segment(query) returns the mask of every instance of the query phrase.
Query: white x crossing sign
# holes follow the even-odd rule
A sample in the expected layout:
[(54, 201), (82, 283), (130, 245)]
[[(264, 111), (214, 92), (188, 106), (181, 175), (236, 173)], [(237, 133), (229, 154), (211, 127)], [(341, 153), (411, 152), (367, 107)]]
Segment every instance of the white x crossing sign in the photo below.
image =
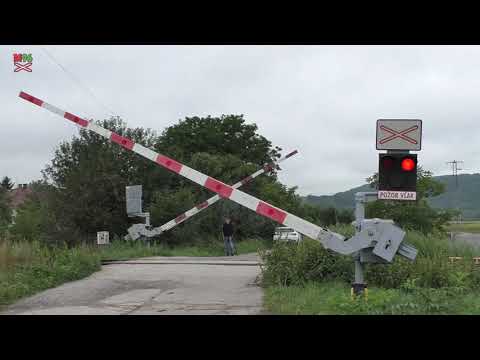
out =
[(376, 140), (376, 150), (411, 150), (416, 151), (421, 150), (422, 124), (422, 120), (404, 119), (377, 119)]

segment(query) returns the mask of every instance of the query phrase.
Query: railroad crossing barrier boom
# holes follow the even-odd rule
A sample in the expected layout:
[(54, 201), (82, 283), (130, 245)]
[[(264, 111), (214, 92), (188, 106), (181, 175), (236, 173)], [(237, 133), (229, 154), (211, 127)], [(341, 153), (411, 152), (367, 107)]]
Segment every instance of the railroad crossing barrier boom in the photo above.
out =
[[(82, 118), (58, 108), (22, 91), (18, 96), (21, 98), (71, 121), (82, 128), (92, 131), (105, 138), (156, 163), (161, 166), (186, 178), (216, 193), (221, 197), (235, 202), (259, 214), (285, 226), (290, 227), (302, 234), (318, 241), (326, 248), (345, 255), (351, 255), (362, 249), (372, 247), (378, 247), (377, 255), (388, 262), (392, 262), (391, 255), (396, 253), (403, 240), (405, 232), (387, 220), (378, 221), (367, 226), (352, 237), (348, 239), (337, 233), (328, 230), (285, 211), (218, 180), (145, 147), (129, 139)], [(381, 245), (385, 248), (380, 249)]]
[[(221, 197), (217, 194), (203, 202), (198, 204), (191, 209), (181, 214), (159, 227), (148, 229), (148, 224), (133, 224), (128, 230), (128, 234), (125, 238), (135, 240), (142, 236), (149, 237), (157, 236), (166, 231), (170, 230), (181, 223), (182, 223), (195, 215), (206, 209), (221, 199)], [(236, 189), (247, 183), (248, 183), (258, 176), (265, 173), (272, 171), (276, 165), (296, 154), (299, 151), (294, 150), (271, 164), (267, 164), (262, 168), (258, 170), (254, 173), (246, 177), (233, 185), (231, 187)]]

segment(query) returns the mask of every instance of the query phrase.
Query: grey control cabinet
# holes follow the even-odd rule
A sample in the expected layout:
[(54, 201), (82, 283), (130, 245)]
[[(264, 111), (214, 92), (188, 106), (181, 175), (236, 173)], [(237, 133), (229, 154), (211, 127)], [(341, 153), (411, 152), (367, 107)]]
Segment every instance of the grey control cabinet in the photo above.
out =
[(126, 205), (127, 215), (130, 216), (142, 213), (142, 185), (135, 185), (133, 186), (126, 186)]

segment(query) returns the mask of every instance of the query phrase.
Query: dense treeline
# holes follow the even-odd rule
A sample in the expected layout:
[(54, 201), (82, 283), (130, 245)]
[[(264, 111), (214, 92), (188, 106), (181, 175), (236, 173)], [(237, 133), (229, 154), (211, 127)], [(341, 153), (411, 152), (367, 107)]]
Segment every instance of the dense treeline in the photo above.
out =
[[(49, 243), (65, 243), (75, 245), (80, 242), (93, 242), (97, 231), (109, 231), (112, 236), (123, 237), (131, 223), (143, 220), (127, 218), (125, 204), (125, 186), (139, 184), (143, 185), (144, 210), (151, 213), (151, 223), (157, 227), (215, 194), (91, 132), (81, 129), (79, 135), (59, 145), (52, 160), (43, 171), (43, 180), (31, 184), (32, 193), (28, 201), (21, 206), (15, 219), (15, 224), (8, 229), (15, 237), (30, 240), (37, 239)], [(281, 149), (259, 134), (256, 124), (246, 124), (242, 116), (230, 115), (221, 117), (187, 118), (166, 129), (159, 135), (150, 129), (136, 128), (131, 130), (119, 117), (97, 122), (102, 126), (118, 133), (220, 180), (232, 184), (256, 171), (260, 167), (279, 158)], [(227, 215), (233, 218), (240, 238), (255, 237), (271, 238), (276, 223), (230, 201), (220, 201), (210, 208), (167, 233), (160, 236), (158, 240), (167, 243), (193, 242), (219, 236), (223, 217)], [(294, 187), (288, 188), (277, 180), (278, 165), (270, 174), (260, 176), (250, 183), (243, 186), (242, 190), (306, 219), (324, 226), (353, 220), (353, 214), (348, 211), (337, 212), (334, 208), (322, 210), (302, 202)], [(4, 204), (6, 210), (8, 205), (0, 192), (0, 215)]]
[(11, 217), (10, 202), (8, 196), (8, 191), (9, 189), (2, 184), (0, 184), (0, 228), (6, 227), (11, 221)]

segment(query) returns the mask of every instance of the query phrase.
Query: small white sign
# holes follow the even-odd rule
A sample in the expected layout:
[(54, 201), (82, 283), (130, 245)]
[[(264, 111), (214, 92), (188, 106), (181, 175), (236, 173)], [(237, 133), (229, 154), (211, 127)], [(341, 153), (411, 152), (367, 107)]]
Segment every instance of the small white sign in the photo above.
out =
[(382, 119), (377, 120), (376, 137), (376, 150), (408, 150), (417, 151), (421, 150), (422, 130), (422, 120), (400, 119)]
[(416, 200), (416, 192), (406, 191), (391, 191), (381, 190), (383, 191), (378, 191), (378, 199), (391, 200)]
[(103, 231), (101, 232), (97, 232), (97, 244), (100, 245), (105, 245), (109, 244), (109, 232), (107, 231)]

